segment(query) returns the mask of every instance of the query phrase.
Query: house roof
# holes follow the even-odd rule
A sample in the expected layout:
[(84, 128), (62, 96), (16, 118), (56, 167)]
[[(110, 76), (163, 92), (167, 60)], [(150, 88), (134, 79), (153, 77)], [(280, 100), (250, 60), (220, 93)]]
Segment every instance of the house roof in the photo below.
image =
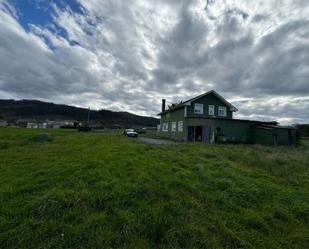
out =
[(212, 90), (197, 96), (185, 101), (178, 104), (166, 110), (165, 111), (158, 114), (159, 115), (166, 113), (182, 108), (182, 107), (190, 105), (191, 103), (192, 102), (201, 98), (208, 95), (213, 94), (224, 103), (228, 106), (230, 107), (231, 111), (235, 112), (239, 110), (229, 102), (223, 97), (214, 90)]
[(280, 126), (277, 124), (271, 124), (271, 122), (269, 123), (265, 122), (263, 123), (262, 122), (254, 124), (254, 127), (262, 129), (271, 130), (280, 128), (281, 129), (290, 129), (297, 130), (297, 128), (296, 127), (288, 126)]

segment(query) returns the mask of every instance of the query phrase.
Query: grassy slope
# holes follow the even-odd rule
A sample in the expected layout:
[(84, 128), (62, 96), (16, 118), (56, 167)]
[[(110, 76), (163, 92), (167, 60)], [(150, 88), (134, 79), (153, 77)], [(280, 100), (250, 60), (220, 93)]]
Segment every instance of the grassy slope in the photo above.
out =
[(0, 129), (0, 248), (289, 248), (308, 248), (309, 242), (308, 216), (309, 212), (309, 181), (308, 177), (309, 147), (290, 148), (286, 147), (275, 148), (258, 146), (226, 145), (202, 145), (186, 144), (157, 146), (145, 145), (117, 134), (80, 134), (70, 131), (52, 130), (53, 142), (33, 142), (29, 140), (38, 130), (8, 129)]
[(309, 147), (309, 138), (305, 138), (307, 139), (303, 139), (302, 142), (304, 145)]

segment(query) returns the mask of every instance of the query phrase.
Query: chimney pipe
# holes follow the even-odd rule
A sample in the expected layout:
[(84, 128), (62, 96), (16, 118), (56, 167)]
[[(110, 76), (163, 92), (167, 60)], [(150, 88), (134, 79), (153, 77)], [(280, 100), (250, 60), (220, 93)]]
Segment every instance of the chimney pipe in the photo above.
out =
[(166, 111), (165, 110), (166, 99), (165, 101), (165, 99), (162, 99), (162, 112)]

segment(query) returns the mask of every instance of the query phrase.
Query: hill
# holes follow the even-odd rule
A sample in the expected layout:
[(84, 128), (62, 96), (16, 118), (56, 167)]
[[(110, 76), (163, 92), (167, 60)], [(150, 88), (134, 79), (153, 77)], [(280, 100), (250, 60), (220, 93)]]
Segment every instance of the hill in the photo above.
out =
[[(143, 144), (134, 139), (127, 138), (117, 133), (79, 133), (75, 131), (56, 129), (45, 131), (26, 129), (1, 128), (0, 133), (0, 248), (127, 248), (165, 248), (258, 249), (262, 248), (301, 249), (308, 248), (309, 172), (309, 147), (266, 147), (255, 145), (215, 145), (183, 143), (158, 146)], [(32, 138), (39, 132), (49, 132), (52, 140), (44, 142), (35, 142)]]
[[(0, 100), (0, 115), (2, 118), (17, 119), (28, 119), (43, 120), (50, 119), (71, 120), (86, 121), (88, 116), (88, 109), (65, 105), (62, 105), (34, 100)], [(131, 113), (125, 112), (115, 112), (107, 110), (101, 110), (97, 111), (91, 110), (90, 113), (90, 118), (92, 122), (99, 123), (103, 125), (115, 125), (115, 124), (124, 126), (128, 125), (143, 126), (155, 126), (159, 123), (158, 119), (150, 117), (140, 116)]]

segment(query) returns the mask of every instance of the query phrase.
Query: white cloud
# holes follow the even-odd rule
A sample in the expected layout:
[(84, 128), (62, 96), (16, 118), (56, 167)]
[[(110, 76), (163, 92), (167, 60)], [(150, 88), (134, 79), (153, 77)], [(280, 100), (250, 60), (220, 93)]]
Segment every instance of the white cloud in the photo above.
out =
[[(30, 31), (25, 31), (18, 22), (18, 15), (13, 6), (6, 1), (0, 0), (0, 64), (0, 97), (35, 98), (62, 103), (99, 108), (130, 111), (145, 115), (155, 115), (160, 109), (160, 99), (164, 97), (174, 101), (188, 98), (207, 90), (214, 89), (235, 102), (240, 111), (237, 117), (243, 118), (276, 119), (284, 123), (301, 122), (309, 122), (308, 80), (309, 76), (309, 5), (306, 0), (262, 1), (245, 1), (241, 0), (209, 1), (198, 0), (194, 1), (156, 1), (78, 0), (84, 11), (77, 13), (68, 8), (62, 8), (53, 4), (53, 22), (46, 27), (30, 24)], [(66, 37), (61, 36), (65, 31)]]

